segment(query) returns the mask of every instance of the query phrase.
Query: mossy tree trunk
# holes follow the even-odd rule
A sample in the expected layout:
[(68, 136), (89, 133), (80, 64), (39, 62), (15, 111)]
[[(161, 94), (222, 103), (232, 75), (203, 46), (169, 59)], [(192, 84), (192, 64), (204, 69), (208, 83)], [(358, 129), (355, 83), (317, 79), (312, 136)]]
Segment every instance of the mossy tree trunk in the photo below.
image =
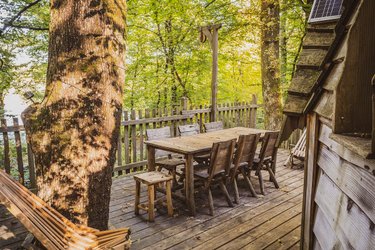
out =
[(261, 23), (262, 27), (261, 48), (262, 79), (262, 83), (265, 119), (265, 128), (274, 130), (279, 129), (282, 121), (282, 111), (280, 87), (280, 75), (279, 52), (279, 28), (280, 24), (279, 11), (279, 0), (261, 0)]
[(110, 192), (112, 182), (111, 176), (115, 158), (116, 145), (119, 134), (120, 119), (124, 78), (125, 26), (126, 5), (124, 0), (51, 0), (51, 13), (49, 53), (46, 93), (43, 101), (28, 108), (23, 115), (28, 137), (35, 155), (38, 190), (38, 195), (73, 222), (87, 225), (102, 230), (108, 227)]
[(5, 108), (5, 95), (4, 91), (0, 89), (0, 119), (4, 118)]

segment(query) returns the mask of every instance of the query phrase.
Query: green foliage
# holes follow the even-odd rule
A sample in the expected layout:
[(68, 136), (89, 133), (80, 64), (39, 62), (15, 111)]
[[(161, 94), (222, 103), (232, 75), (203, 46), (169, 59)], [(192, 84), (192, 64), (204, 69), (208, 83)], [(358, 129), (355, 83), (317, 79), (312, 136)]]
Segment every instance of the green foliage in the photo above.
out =
[[(219, 31), (219, 56), (218, 103), (250, 101), (253, 93), (257, 95), (259, 101), (262, 102), (260, 54), (260, 0), (128, 0), (128, 23), (125, 90), (124, 101), (125, 108), (143, 108), (170, 107), (178, 104), (181, 96), (187, 96), (192, 105), (209, 104), (210, 100), (211, 70), (212, 55), (209, 43), (199, 43), (199, 27), (222, 22), (223, 26)], [(49, 16), (49, 1), (42, 0), (25, 11), (13, 22), (13, 26), (6, 26), (8, 21), (34, 0), (1, 0), (0, 33), (0, 57), (2, 64), (0, 71), (0, 93), (5, 93), (12, 87), (20, 93), (31, 89), (40, 99), (43, 95), (47, 64), (48, 31), (42, 29), (48, 28)], [(304, 34), (306, 13), (310, 7), (303, 1), (281, 0), (281, 67), (283, 92), (286, 92), (293, 72), (295, 61), (299, 53), (299, 45)], [(20, 60), (27, 57), (27, 61)]]
[[(37, 97), (40, 97), (45, 80), (48, 49), (48, 32), (45, 30), (33, 30), (36, 29), (44, 29), (48, 28), (49, 18), (49, 1), (45, 0), (39, 2), (20, 14), (21, 10), (26, 6), (35, 1), (15, 0), (2, 0), (0, 7), (1, 16), (0, 17), (0, 58), (2, 65), (0, 68), (0, 91), (4, 96), (10, 88), (14, 88), (19, 95), (27, 91), (32, 91), (37, 93)], [(13, 17), (18, 17), (12, 21)]]

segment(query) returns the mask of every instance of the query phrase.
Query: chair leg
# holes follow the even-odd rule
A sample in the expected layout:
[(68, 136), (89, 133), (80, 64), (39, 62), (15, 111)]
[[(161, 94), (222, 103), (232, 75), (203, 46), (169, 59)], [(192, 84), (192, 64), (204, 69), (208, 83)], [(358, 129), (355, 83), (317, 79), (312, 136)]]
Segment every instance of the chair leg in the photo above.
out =
[(235, 196), (234, 202), (237, 204), (239, 204), (239, 198), (240, 200), (239, 195), (239, 193), (237, 183), (237, 178), (234, 178), (233, 183), (234, 188)]
[(170, 172), (173, 177), (173, 184), (174, 186), (178, 186), (178, 182), (176, 176), (176, 168), (173, 168)]
[(249, 178), (246, 174), (245, 170), (242, 168), (241, 167), (241, 172), (250, 191), (253, 197), (257, 198), (258, 197), (252, 184)]
[(208, 187), (208, 197), (209, 213), (212, 217), (214, 214), (214, 208), (212, 194), (210, 187)]
[(227, 202), (230, 207), (233, 207), (234, 206), (232, 202), (228, 192), (224, 183), (222, 182), (224, 181), (220, 181), (219, 186), (220, 184), (220, 187), (226, 198)]
[(140, 197), (140, 184), (142, 184), (138, 181), (136, 181), (136, 186), (135, 201), (135, 214), (138, 215), (139, 215), (139, 211)]
[(148, 210), (149, 220), (150, 222), (154, 222), (155, 217), (154, 210), (154, 198), (155, 194), (154, 185), (149, 185), (148, 188), (148, 199), (149, 197), (148, 206)]
[(168, 214), (169, 216), (173, 216), (173, 211), (172, 198), (171, 185), (171, 181), (167, 181), (166, 184), (166, 192), (167, 204)]
[(267, 167), (267, 169), (269, 173), (270, 177), (270, 181), (272, 181), (277, 189), (279, 188), (279, 185), (273, 172), (271, 168), (269, 167)]
[(265, 195), (264, 190), (264, 184), (261, 171), (259, 169), (258, 174), (259, 182), (260, 186), (260, 190), (262, 195)]

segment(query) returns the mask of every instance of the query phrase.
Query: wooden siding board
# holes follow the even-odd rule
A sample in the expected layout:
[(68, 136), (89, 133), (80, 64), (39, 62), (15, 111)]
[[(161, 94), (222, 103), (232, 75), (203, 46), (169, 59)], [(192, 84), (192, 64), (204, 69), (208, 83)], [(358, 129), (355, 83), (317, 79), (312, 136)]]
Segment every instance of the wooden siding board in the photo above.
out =
[(330, 150), (325, 145), (321, 145), (318, 157), (318, 164), (320, 167), (341, 190), (360, 207), (371, 220), (375, 224), (375, 215), (374, 211), (375, 205), (375, 191), (374, 187), (375, 181), (375, 176), (340, 158), (337, 154)]
[[(372, 226), (373, 224), (364, 212), (344, 193), (338, 187), (326, 174), (322, 174), (319, 181), (315, 200), (318, 205), (321, 212), (323, 213), (327, 223), (329, 223), (331, 229), (334, 230), (335, 234), (341, 245), (334, 245), (340, 249), (372, 249), (375, 244), (375, 231)], [(329, 234), (329, 232), (325, 230), (324, 234)], [(332, 248), (324, 248), (322, 244), (323, 249), (334, 249)]]
[(366, 159), (362, 156), (348, 149), (348, 148), (341, 144), (331, 139), (332, 135), (332, 129), (326, 125), (324, 124), (323, 123), (319, 136), (319, 141), (326, 145), (329, 148), (345, 160), (350, 162), (359, 167), (362, 169), (366, 170), (369, 174), (374, 174), (375, 172), (375, 160)]
[[(315, 218), (313, 231), (316, 239), (319, 243), (320, 246), (324, 249), (338, 249), (342, 248), (340, 241), (336, 238), (336, 233), (333, 229), (328, 221), (331, 218), (326, 218), (325, 214), (322, 211), (318, 206), (317, 208), (316, 214)], [(322, 195), (321, 193), (317, 193), (316, 195)]]
[(345, 64), (344, 62), (340, 62), (335, 64), (331, 72), (326, 79), (323, 85), (323, 88), (329, 91), (334, 91), (337, 87), (342, 77), (343, 72), (345, 68)]
[(329, 92), (325, 91), (324, 92), (319, 101), (318, 102), (317, 106), (315, 108), (315, 112), (327, 119), (332, 120), (334, 111), (334, 94)]

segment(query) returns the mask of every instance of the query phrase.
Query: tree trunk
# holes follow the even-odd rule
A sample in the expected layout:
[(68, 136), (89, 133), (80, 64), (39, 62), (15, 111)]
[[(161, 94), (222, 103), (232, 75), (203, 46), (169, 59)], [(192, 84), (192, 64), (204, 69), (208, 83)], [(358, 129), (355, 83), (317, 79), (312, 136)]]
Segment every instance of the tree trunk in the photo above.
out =
[(126, 8), (125, 1), (109, 0), (93, 0), (69, 1), (51, 0), (51, 14), (48, 67), (46, 93), (42, 103), (30, 106), (23, 115), (28, 137), (35, 155), (38, 190), (38, 195), (70, 220), (102, 230), (108, 228), (110, 193), (112, 181), (111, 177), (119, 132), (124, 78), (125, 32), (125, 22)]
[(282, 111), (280, 91), (280, 79), (279, 56), (279, 4), (278, 0), (261, 0), (261, 12), (262, 30), (261, 49), (262, 77), (263, 97), (265, 114), (265, 128), (274, 130), (279, 129), (282, 121)]
[(0, 90), (0, 119), (4, 118), (5, 112), (5, 94), (3, 90)]

